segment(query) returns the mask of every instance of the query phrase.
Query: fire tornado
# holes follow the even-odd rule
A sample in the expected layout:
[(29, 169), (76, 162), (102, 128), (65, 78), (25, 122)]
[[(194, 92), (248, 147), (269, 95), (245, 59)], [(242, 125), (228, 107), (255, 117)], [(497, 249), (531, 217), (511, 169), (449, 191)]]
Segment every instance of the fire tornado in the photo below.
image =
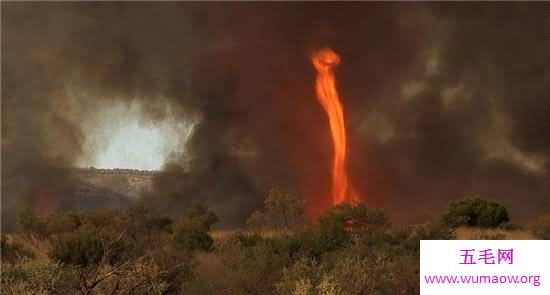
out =
[(318, 73), (316, 80), (316, 93), (319, 101), (327, 113), (333, 144), (333, 156), (331, 195), (334, 206), (347, 201), (354, 203), (356, 200), (354, 194), (349, 192), (348, 176), (345, 168), (346, 156), (346, 134), (343, 110), (335, 85), (335, 78), (332, 69), (340, 63), (340, 57), (333, 50), (326, 48), (315, 53), (312, 57), (312, 62)]

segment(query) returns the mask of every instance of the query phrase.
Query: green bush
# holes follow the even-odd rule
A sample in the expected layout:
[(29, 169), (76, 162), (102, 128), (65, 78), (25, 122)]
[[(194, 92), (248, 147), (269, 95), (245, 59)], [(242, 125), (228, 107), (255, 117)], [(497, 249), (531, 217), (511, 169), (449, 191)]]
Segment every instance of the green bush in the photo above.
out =
[(54, 241), (49, 255), (51, 259), (58, 263), (68, 264), (80, 267), (85, 267), (99, 264), (104, 255), (104, 245), (95, 232), (91, 231), (80, 231), (73, 233), (68, 233), (58, 236)]
[(195, 206), (185, 215), (179, 218), (173, 225), (173, 237), (176, 244), (182, 249), (193, 251), (198, 250), (209, 251), (213, 249), (213, 240), (209, 233), (211, 226), (218, 221), (217, 217), (212, 212), (201, 206)]
[(269, 229), (270, 230), (276, 230), (288, 232), (290, 230), (295, 230), (301, 227), (304, 221), (303, 215), (304, 211), (304, 202), (293, 195), (275, 188), (271, 189), (264, 200), (264, 208), (261, 210), (253, 211), (246, 223), (249, 230), (256, 232)]
[[(75, 213), (63, 212), (41, 217), (33, 215), (29, 209), (21, 213), (19, 222), (23, 237), (36, 236), (46, 240), (44, 245), (51, 245), (47, 253), (56, 272), (67, 272), (78, 277), (64, 292), (51, 291), (47, 285), (33, 287), (26, 282), (36, 282), (29, 279), (26, 270), (16, 269), (9, 273), (11, 277), (3, 277), (3, 282), (9, 282), (11, 294), (72, 294), (78, 292), (89, 294), (181, 294), (182, 288), (193, 278), (194, 258), (194, 250), (213, 250), (213, 241), (208, 232), (217, 219), (213, 213), (200, 206), (194, 206), (175, 222), (169, 218), (157, 215), (143, 207), (138, 206), (123, 210), (94, 210)], [(2, 238), (2, 256), (17, 259), (22, 255), (20, 249), (8, 239)]]
[(507, 209), (502, 205), (493, 201), (488, 201), (476, 197), (472, 198), (467, 198), (460, 200), (451, 201), (447, 209), (442, 218), (443, 222), (447, 225), (453, 227), (463, 226), (472, 227), (481, 227), (490, 228), (497, 227), (509, 221), (510, 220)]
[(282, 245), (282, 247), (288, 254), (292, 258), (306, 257), (312, 259), (320, 259), (325, 254), (329, 252), (334, 251), (352, 244), (352, 239), (350, 235), (344, 228), (331, 223), (325, 225), (321, 228), (312, 228), (297, 232), (287, 236), (283, 236), (275, 238), (276, 242)]
[(190, 287), (189, 294), (210, 294), (231, 295), (235, 294), (266, 295), (273, 294), (273, 286), (280, 276), (280, 271), (291, 262), (284, 245), (273, 238), (262, 238), (259, 236), (238, 234), (223, 240), (219, 243), (214, 252), (207, 254), (215, 258), (215, 267), (206, 273), (197, 273), (196, 278), (192, 283)]
[(320, 259), (322, 255), (351, 245), (358, 236), (373, 232), (380, 228), (386, 227), (387, 220), (382, 210), (369, 208), (363, 205), (353, 206), (346, 204), (341, 205), (330, 209), (320, 217), (318, 226), (308, 228), (290, 235), (277, 238), (278, 242), (283, 243), (289, 254), (292, 258), (302, 257), (306, 257), (314, 259)]

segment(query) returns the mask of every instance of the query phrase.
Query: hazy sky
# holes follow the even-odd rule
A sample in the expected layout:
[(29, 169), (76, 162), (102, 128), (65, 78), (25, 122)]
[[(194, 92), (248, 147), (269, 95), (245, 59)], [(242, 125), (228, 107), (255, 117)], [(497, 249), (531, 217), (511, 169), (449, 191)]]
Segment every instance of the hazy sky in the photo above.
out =
[(146, 127), (140, 127), (136, 121), (131, 121), (128, 125), (121, 128), (113, 133), (113, 136), (105, 150), (98, 152), (95, 160), (91, 165), (97, 168), (127, 168), (147, 170), (155, 170), (160, 168), (164, 162), (167, 150), (174, 146), (174, 141), (171, 137), (170, 130), (154, 127), (150, 128)]
[(95, 127), (87, 129), (85, 153), (81, 166), (85, 167), (106, 168), (122, 168), (146, 170), (159, 170), (170, 155), (179, 154), (184, 152), (178, 144), (180, 140), (185, 141), (190, 134), (191, 129), (189, 124), (168, 119), (156, 122), (149, 122), (140, 117), (140, 108), (136, 103), (122, 103), (108, 104), (89, 119), (90, 123), (95, 125)]

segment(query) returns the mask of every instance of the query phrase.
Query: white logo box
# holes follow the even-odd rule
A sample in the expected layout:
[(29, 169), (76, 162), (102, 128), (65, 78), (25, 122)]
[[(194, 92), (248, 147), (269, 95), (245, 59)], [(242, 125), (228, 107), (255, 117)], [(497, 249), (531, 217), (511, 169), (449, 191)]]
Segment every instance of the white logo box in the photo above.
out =
[[(480, 295), (494, 294), (503, 295), (507, 294), (536, 295), (550, 295), (550, 240), (421, 240), (420, 245), (421, 252), (420, 259), (420, 295), (451, 295), (455, 294)], [(509, 259), (509, 249), (513, 250), (513, 260), (511, 265)], [(499, 248), (502, 254), (500, 264), (498, 254)], [(490, 259), (490, 254), (494, 254), (494, 259)], [(474, 262), (477, 264), (462, 264), (466, 263)]]

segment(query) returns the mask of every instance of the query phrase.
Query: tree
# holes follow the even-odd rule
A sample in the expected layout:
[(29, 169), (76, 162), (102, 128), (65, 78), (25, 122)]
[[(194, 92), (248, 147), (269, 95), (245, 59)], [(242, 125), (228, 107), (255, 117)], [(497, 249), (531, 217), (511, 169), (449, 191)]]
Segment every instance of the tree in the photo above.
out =
[(247, 226), (253, 230), (265, 229), (267, 227), (277, 228), (283, 230), (289, 230), (294, 228), (299, 225), (302, 221), (304, 210), (304, 206), (303, 201), (299, 200), (294, 195), (282, 191), (276, 188), (272, 188), (268, 193), (264, 201), (264, 206), (263, 210), (258, 210), (253, 212), (247, 221)]
[(359, 204), (354, 206), (344, 203), (329, 209), (324, 215), (319, 218), (319, 223), (320, 243), (329, 250), (338, 248), (351, 242), (353, 237), (360, 233), (364, 232), (373, 228), (378, 228), (387, 224), (387, 219), (382, 209), (370, 208), (363, 204)]
[[(128, 275), (130, 268), (144, 256), (140, 248), (140, 236), (136, 234), (135, 220), (130, 219), (132, 210), (128, 210), (122, 214), (115, 215), (105, 211), (100, 210), (80, 215), (74, 215), (78, 225), (73, 231), (52, 232), (52, 248), (49, 254), (50, 258), (61, 267), (70, 269), (77, 279), (77, 287), (80, 294), (85, 295), (94, 294), (100, 285), (110, 280), (114, 280), (118, 283), (108, 293), (118, 294), (120, 281), (131, 279)], [(65, 224), (63, 221), (68, 219), (61, 215), (53, 215), (48, 217), (53, 225)], [(98, 217), (109, 217), (102, 220)], [(60, 222), (54, 222), (58, 217)]]
[(248, 229), (254, 232), (259, 233), (266, 229), (268, 225), (268, 219), (265, 213), (261, 211), (258, 210), (253, 212), (247, 220), (246, 225)]
[[(211, 212), (203, 208), (194, 208), (185, 216), (186, 224), (192, 224), (195, 231), (187, 232), (179, 230), (174, 233), (172, 231), (173, 224), (171, 219), (155, 215), (143, 207), (138, 206), (122, 211), (97, 210), (73, 215), (69, 218), (60, 214), (52, 215), (47, 218), (53, 226), (50, 236), (52, 247), (49, 255), (53, 262), (57, 262), (59, 268), (68, 269), (76, 278), (75, 287), (80, 294), (173, 294), (189, 276), (192, 266), (190, 251), (181, 251), (179, 242), (183, 239), (191, 242), (197, 248), (204, 244), (205, 236), (211, 247), (211, 238), (205, 233), (217, 219)], [(64, 225), (77, 225), (72, 231), (64, 231), (70, 227)], [(196, 232), (201, 234), (197, 239)]]
[(202, 206), (196, 205), (191, 208), (187, 214), (179, 218), (173, 225), (173, 232), (174, 240), (179, 247), (183, 249), (192, 251), (196, 250), (211, 251), (213, 244), (213, 240), (208, 233), (210, 230), (212, 225), (216, 223), (218, 219), (216, 215)]
[[(9, 274), (13, 279), (2, 276), (2, 283), (9, 282), (8, 290), (17, 290), (12, 294), (28, 294), (27, 290), (46, 290), (44, 294), (80, 294), (84, 295), (99, 294), (178, 294), (180, 288), (190, 280), (194, 264), (193, 259), (193, 250), (211, 250), (213, 241), (208, 234), (208, 229), (218, 220), (214, 214), (203, 207), (195, 206), (179, 219), (177, 225), (169, 218), (157, 215), (142, 206), (137, 206), (124, 210), (106, 210), (102, 209), (70, 213), (58, 213), (47, 216), (36, 216), (29, 210), (23, 212), (19, 221), (20, 228), (26, 233), (40, 234), (51, 246), (49, 250), (50, 265), (62, 278), (35, 279), (33, 268), (27, 277), (33, 277), (32, 284), (18, 284), (31, 281), (17, 274), (21, 272), (16, 269)], [(24, 253), (14, 248), (15, 244), (11, 241), (3, 238), (1, 248), (3, 256), (22, 257)], [(64, 283), (61, 288), (57, 282)]]
[(0, 257), (2, 258), (2, 262), (14, 263), (15, 262), (22, 258), (29, 257), (31, 258), (34, 257), (33, 253), (27, 249), (21, 244), (9, 239), (5, 234), (0, 234)]
[(52, 259), (53, 260), (61, 264), (66, 264), (84, 268), (100, 263), (104, 255), (105, 248), (101, 240), (96, 233), (91, 230), (82, 230), (72, 233), (67, 233), (59, 236), (55, 239), (49, 254)]
[(468, 197), (461, 200), (450, 201), (447, 209), (442, 218), (443, 222), (447, 225), (453, 227), (463, 226), (472, 227), (496, 227), (509, 221), (510, 220), (507, 209), (502, 205), (493, 201), (489, 201), (476, 197)]
[(320, 217), (319, 222), (321, 227), (329, 227), (335, 225), (343, 228), (351, 226), (361, 228), (365, 228), (375, 226), (382, 226), (388, 223), (387, 217), (382, 209), (368, 207), (364, 204), (359, 204), (355, 206), (345, 203), (343, 203), (328, 210), (325, 214)]

